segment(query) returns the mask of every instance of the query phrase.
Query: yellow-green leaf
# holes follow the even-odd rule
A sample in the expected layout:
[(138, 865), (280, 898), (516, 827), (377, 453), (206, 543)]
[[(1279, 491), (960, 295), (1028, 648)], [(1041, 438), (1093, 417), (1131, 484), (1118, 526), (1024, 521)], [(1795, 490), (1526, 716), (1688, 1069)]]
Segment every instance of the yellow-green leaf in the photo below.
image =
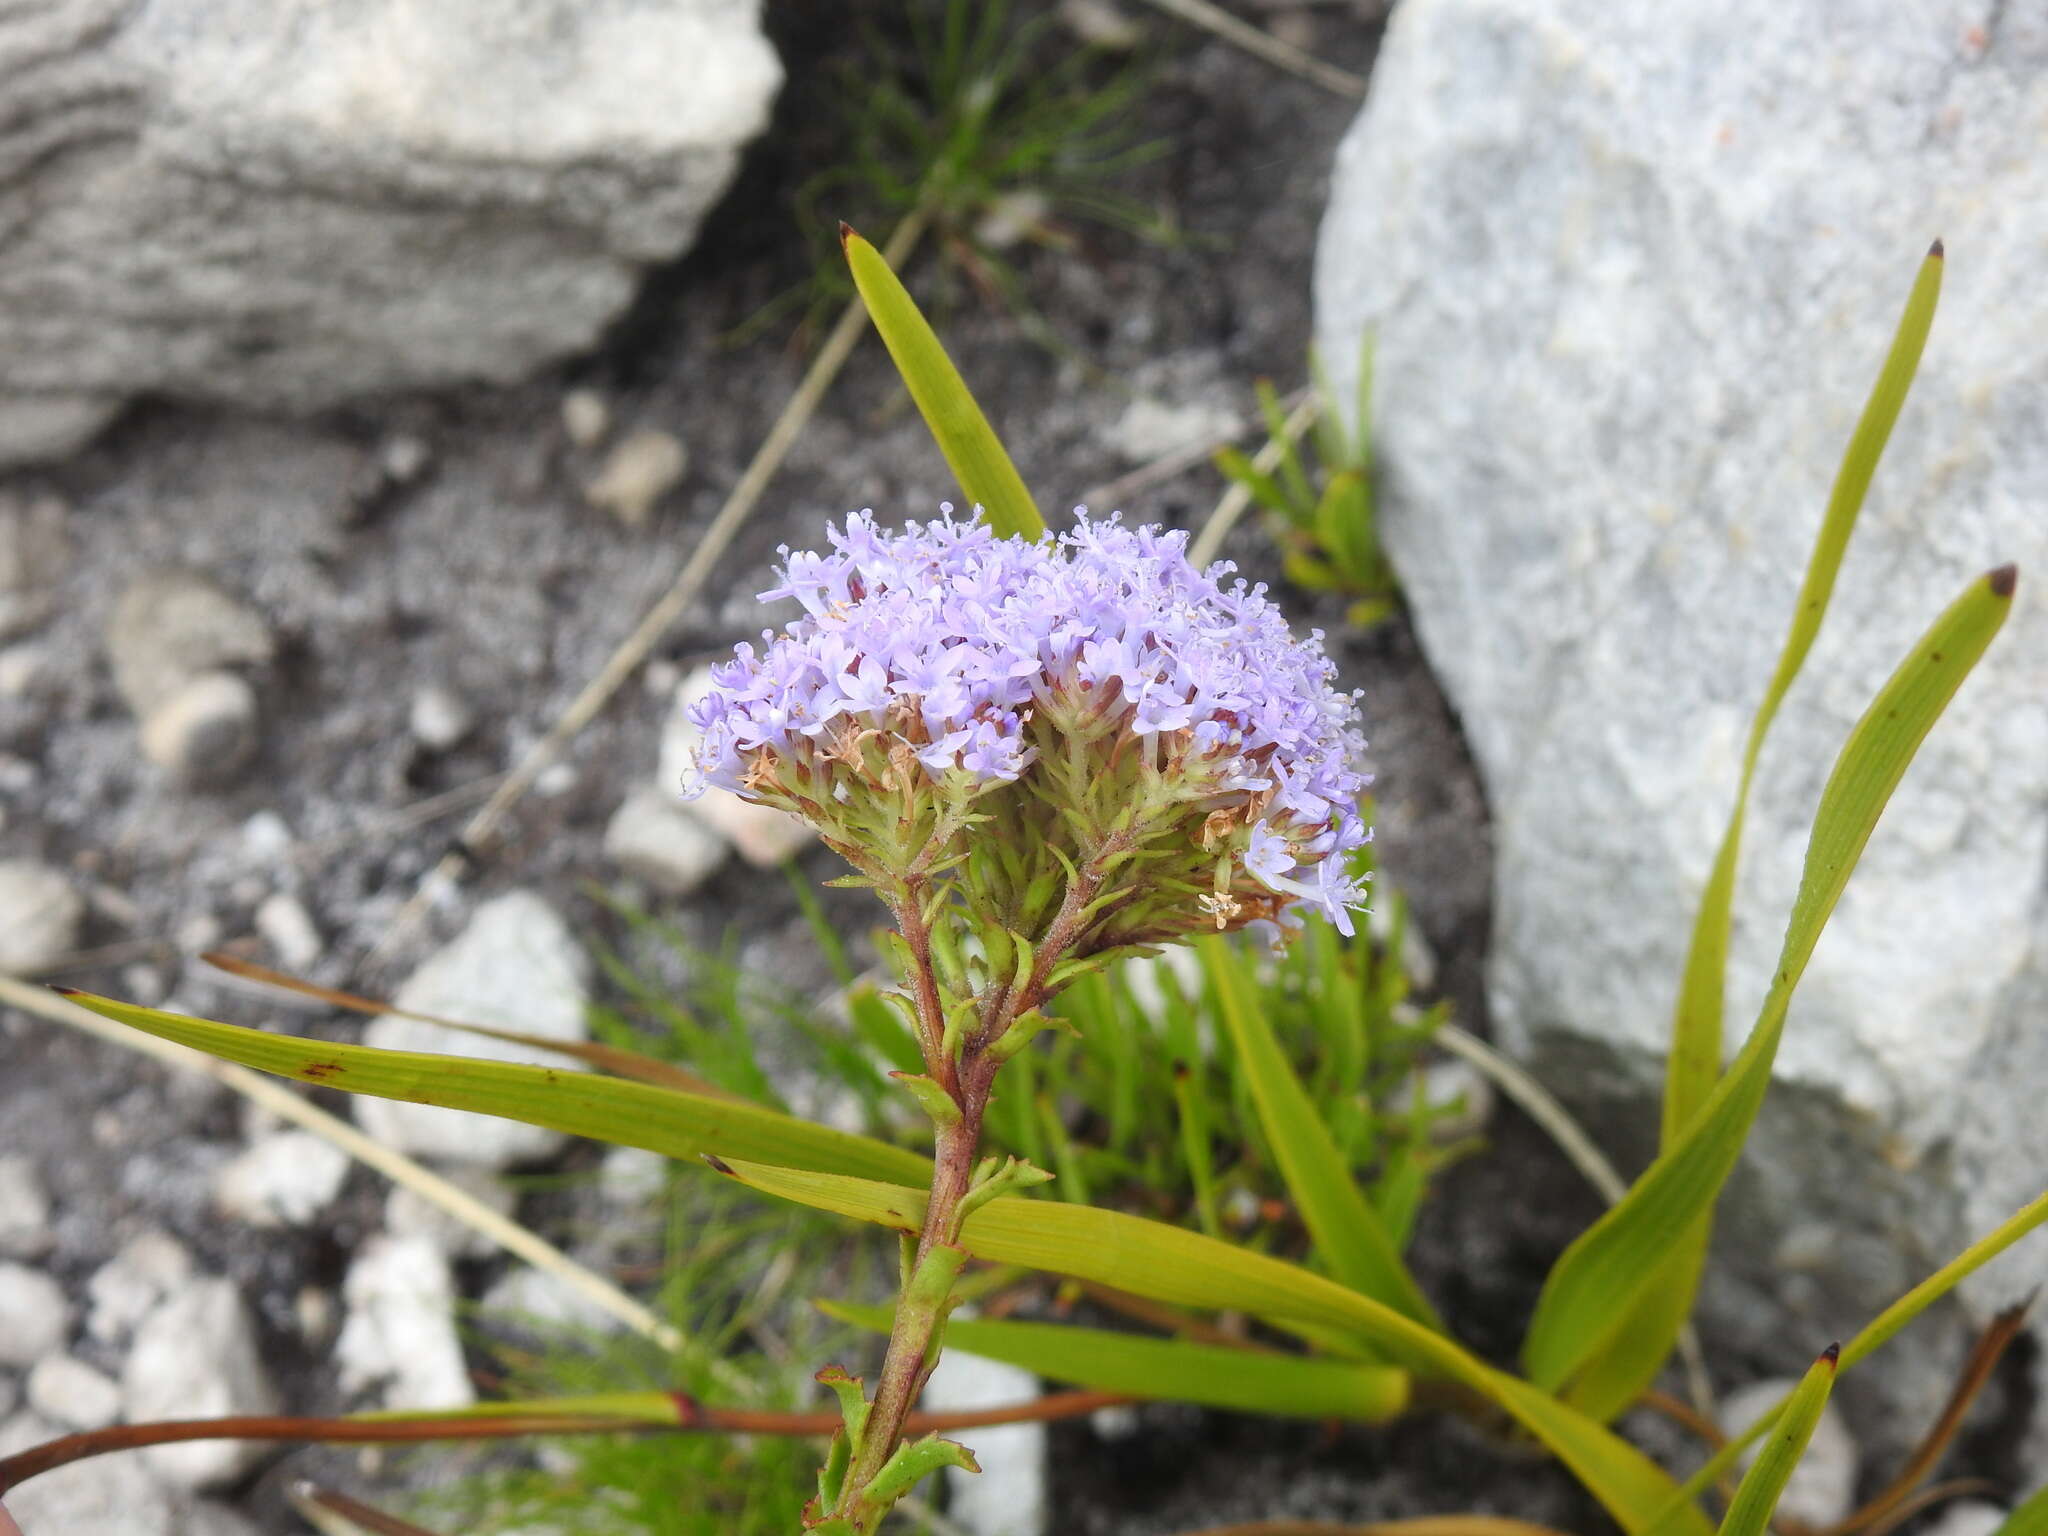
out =
[[(1696, 915), (1674, 1014), (1662, 1112), (1660, 1147), (1673, 1147), (1711, 1093), (1721, 1071), (1725, 980), (1736, 872), (1749, 800), (1762, 744), (1820, 629), (1842, 561), (1878, 462), (1912, 383), (1934, 317), (1944, 264), (1938, 243), (1922, 264), (1875, 385), (1847, 447), (1798, 593), (1788, 634), (1747, 736), (1735, 801)], [(1646, 1281), (1635, 1307), (1566, 1393), (1571, 1401), (1604, 1422), (1629, 1404), (1656, 1378), (1690, 1312), (1712, 1229), (1708, 1214), (1671, 1244), (1655, 1279)]]
[(1408, 1270), (1377, 1213), (1368, 1202), (1306, 1091), (1289, 1065), (1243, 967), (1221, 938), (1210, 936), (1198, 946), (1265, 1131), (1290, 1192), (1320, 1254), (1339, 1280), (1441, 1333), (1443, 1326)]
[(2048, 1536), (2048, 1486), (2043, 1486), (2012, 1511), (2003, 1524), (1994, 1532), (1992, 1536)]
[(1000, 537), (1041, 538), (1046, 528), (1020, 475), (932, 329), (880, 252), (850, 228), (842, 226), (842, 245), (856, 286), (913, 400), (969, 501), (983, 508), (987, 521)]
[(1763, 1536), (1769, 1527), (1770, 1518), (1811, 1437), (1825, 1407), (1837, 1373), (1838, 1347), (1832, 1346), (1818, 1358), (1789, 1398), (1769, 1439), (1742, 1480), (1719, 1528), (1719, 1536)]
[(1546, 1281), (1523, 1350), (1528, 1378), (1548, 1390), (1559, 1390), (1612, 1342), (1659, 1277), (1672, 1248), (1709, 1215), (1764, 1098), (1792, 993), (1878, 818), (1928, 731), (1998, 631), (2009, 611), (2017, 574), (2008, 566), (1976, 580), (1929, 629), (1854, 728), (1822, 793), (1784, 943), (1757, 1025), (1739, 1056), (1676, 1144), (1657, 1159), (1621, 1201), (1567, 1249)]
[[(1180, 1306), (1243, 1310), (1278, 1323), (1318, 1325), (1364, 1341), (1395, 1360), (1461, 1384), (1493, 1401), (1557, 1455), (1632, 1536), (1639, 1536), (1652, 1518), (1671, 1518), (1674, 1536), (1706, 1536), (1709, 1526), (1694, 1506), (1672, 1511), (1677, 1489), (1670, 1478), (1639, 1451), (1557, 1399), (1481, 1362), (1451, 1340), (1383, 1304), (1307, 1270), (1177, 1227), (1095, 1207), (1003, 1197), (978, 1208), (964, 1223), (960, 1243), (974, 1257), (1070, 1275)], [(733, 1163), (728, 1171), (750, 1187), (817, 1208), (911, 1233), (920, 1229), (926, 1205), (925, 1191), (828, 1173)]]
[[(1900, 1298), (1857, 1334), (1842, 1351), (1837, 1372), (1846, 1371), (1877, 1350), (1934, 1303), (1948, 1294), (1963, 1280), (2048, 1221), (2048, 1193), (2025, 1206)], [(1683, 1485), (1666, 1510), (1660, 1511), (1651, 1528), (1655, 1536), (1677, 1536), (1678, 1525), (1666, 1522), (1683, 1520), (1696, 1512), (1692, 1502), (1721, 1478), (1745, 1449), (1773, 1427), (1789, 1404), (1790, 1395), (1723, 1446)], [(2026, 1536), (2048, 1536), (2047, 1526)]]
[(67, 991), (72, 1001), (119, 1023), (242, 1065), (323, 1087), (497, 1116), (683, 1159), (712, 1154), (804, 1168), (826, 1168), (884, 1178), (929, 1178), (930, 1164), (922, 1156), (875, 1140), (815, 1125), (745, 1101), (700, 1095), (577, 1071), (427, 1053), (389, 1051), (248, 1029)]
[[(946, 1325), (946, 1347), (1009, 1363), (1058, 1381), (1138, 1397), (1183, 1401), (1228, 1410), (1317, 1419), (1335, 1418), (1378, 1424), (1399, 1415), (1409, 1405), (1409, 1373), (1397, 1369), (1057, 1324), (955, 1318)], [(838, 1319), (886, 1333), (893, 1317), (889, 1307), (820, 1302), (821, 1310)]]

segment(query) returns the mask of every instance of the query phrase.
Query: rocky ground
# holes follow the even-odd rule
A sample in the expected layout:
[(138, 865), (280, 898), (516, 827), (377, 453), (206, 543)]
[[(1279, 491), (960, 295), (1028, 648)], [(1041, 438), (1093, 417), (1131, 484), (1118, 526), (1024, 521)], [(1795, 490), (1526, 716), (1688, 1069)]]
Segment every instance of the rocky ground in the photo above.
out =
[[(549, 725), (669, 583), (803, 369), (784, 327), (739, 348), (721, 339), (807, 270), (789, 198), (837, 147), (824, 100), (857, 40), (817, 6), (770, 27), (791, 71), (773, 124), (691, 256), (657, 277), (601, 350), (523, 387), (377, 401), (308, 423), (145, 404), (74, 461), (0, 482), (18, 583), (53, 600), (9, 609), (0, 669), (0, 935), (8, 966), (148, 1003), (354, 1038), (356, 1023), (257, 1000), (194, 961), (222, 945), (323, 981), (456, 1003), (465, 984), (564, 998), (591, 984), (588, 950), (631, 940), (592, 888), (646, 900), (695, 942), (735, 933), (743, 966), (805, 988), (827, 979), (783, 882), (652, 798), (676, 691), (692, 668), (762, 625), (753, 594), (781, 542), (807, 543), (846, 508), (926, 512), (949, 487), (878, 346), (861, 348), (701, 600), (420, 925), (393, 926), (480, 796)], [(340, 1408), (383, 1386), (405, 1402), (468, 1389), (445, 1330), (419, 1345), (391, 1296), (478, 1294), (500, 1273), (317, 1144), (266, 1121), (216, 1086), (14, 1011), (0, 1027), (0, 1446), (127, 1413)], [(953, 352), (1045, 508), (1067, 505), (1166, 450), (1249, 414), (1253, 378), (1299, 381), (1309, 329), (1309, 264), (1330, 154), (1355, 105), (1148, 13), (1150, 72), (1136, 128), (1165, 149), (1129, 183), (1180, 228), (1170, 246), (1083, 225), (1072, 250), (1014, 250), (1030, 303), (1067, 344), (1054, 352), (956, 277), (931, 293)], [(1160, 1411), (1141, 1415), (1135, 1440), (1063, 1428), (1054, 1529), (1136, 1533), (1263, 1513), (1378, 1515), (1482, 1507), (1589, 1529), (1598, 1518), (1554, 1471), (1419, 1425), (1390, 1440)], [(1380, 787), (1382, 863), (1412, 900), (1463, 1018), (1477, 1021), (1488, 868), (1484, 810), (1456, 732), (1405, 627), (1336, 638), (1346, 678), (1365, 689)], [(1426, 1226), (1419, 1262), (1469, 1338), (1504, 1356), (1544, 1262), (1587, 1210), (1534, 1136), (1511, 1122), (1498, 1131), (1514, 1158), (1460, 1173)], [(311, 1465), (360, 1476), (346, 1457), (205, 1451), (106, 1461), (90, 1488), (106, 1532), (286, 1531), (281, 1484)], [(1377, 24), (1349, 6), (1301, 5), (1260, 14), (1335, 64), (1368, 68)], [(1121, 499), (1132, 515), (1186, 524), (1207, 515), (1220, 487), (1198, 468)], [(1248, 527), (1228, 547), (1254, 573), (1273, 574), (1269, 546)], [(492, 1151), (502, 1165), (556, 1156), (546, 1140)], [(830, 907), (849, 932), (870, 916), (850, 895)], [(378, 1128), (431, 1152), (436, 1131)], [(1302, 614), (1338, 628), (1338, 610), (1303, 602)], [(801, 867), (823, 879), (832, 861), (810, 849)], [(420, 966), (468, 924), (462, 948)]]

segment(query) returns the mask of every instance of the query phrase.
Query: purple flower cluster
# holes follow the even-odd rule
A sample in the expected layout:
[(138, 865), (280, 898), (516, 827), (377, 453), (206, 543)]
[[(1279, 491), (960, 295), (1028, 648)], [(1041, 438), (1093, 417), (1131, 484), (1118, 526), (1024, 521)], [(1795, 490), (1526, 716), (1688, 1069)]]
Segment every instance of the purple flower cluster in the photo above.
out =
[(1355, 766), (1364, 746), (1355, 697), (1337, 692), (1319, 634), (1297, 642), (1261, 586), (1221, 585), (1227, 562), (1198, 573), (1185, 556), (1186, 533), (1087, 518), (1056, 540), (999, 539), (980, 519), (956, 520), (949, 505), (941, 519), (886, 532), (864, 511), (829, 531), (830, 553), (783, 552), (781, 579), (762, 599), (796, 598), (806, 612), (781, 633), (765, 632), (762, 651), (743, 644), (690, 714), (700, 734), (691, 794), (710, 784), (748, 793), (763, 765), (784, 754), (821, 750), (850, 727), (881, 734), (911, 753), (935, 782), (960, 773), (979, 783), (1016, 781), (1059, 743), (1047, 735), (1085, 700), (1098, 718), (1113, 709), (1117, 733), (1174, 762), (1197, 765), (1201, 811), (1238, 810), (1241, 867), (1267, 890), (1317, 903), (1349, 931), (1344, 911), (1363, 897), (1345, 875), (1346, 854), (1367, 839), (1355, 802), (1368, 781)]

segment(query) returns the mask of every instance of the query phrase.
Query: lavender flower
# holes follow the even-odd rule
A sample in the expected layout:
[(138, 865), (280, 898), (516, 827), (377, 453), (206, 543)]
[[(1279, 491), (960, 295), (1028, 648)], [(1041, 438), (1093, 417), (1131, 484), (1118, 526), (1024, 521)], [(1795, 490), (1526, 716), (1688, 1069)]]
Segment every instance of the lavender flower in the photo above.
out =
[(1114, 846), (1121, 882), (1102, 907), (1088, 947), (1097, 950), (1274, 918), (1297, 901), (1323, 910), (1344, 932), (1364, 893), (1346, 874), (1349, 853), (1369, 838), (1355, 805), (1368, 780), (1355, 766), (1364, 746), (1355, 696), (1336, 692), (1319, 633), (1297, 642), (1262, 586), (1224, 585), (1228, 562), (1198, 573), (1185, 558), (1186, 534), (1086, 517), (1055, 540), (999, 540), (978, 518), (956, 519), (948, 505), (940, 519), (887, 533), (864, 511), (829, 531), (831, 553), (783, 552), (780, 580), (762, 599), (795, 598), (805, 613), (780, 633), (764, 632), (762, 650), (743, 644), (690, 714), (700, 736), (689, 795), (713, 784), (805, 816), (860, 869), (877, 879), (953, 869), (993, 841), (1011, 850), (1000, 869), (972, 877), (991, 899), (1016, 899), (1033, 878), (1032, 844), (1047, 843), (1055, 860)]

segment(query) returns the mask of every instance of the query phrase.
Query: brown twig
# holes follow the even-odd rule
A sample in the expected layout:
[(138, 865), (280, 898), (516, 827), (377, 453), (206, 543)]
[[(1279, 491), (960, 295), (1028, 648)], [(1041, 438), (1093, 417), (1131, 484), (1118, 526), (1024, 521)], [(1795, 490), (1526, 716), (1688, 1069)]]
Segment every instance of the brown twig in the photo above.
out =
[(1842, 1521), (1816, 1532), (1812, 1536), (1848, 1536), (1856, 1531), (1883, 1529), (1886, 1521), (1909, 1503), (1914, 1488), (1931, 1473), (1961, 1427), (1968, 1410), (1990, 1378), (2001, 1358), (2024, 1326), (2031, 1299), (1997, 1314), (1985, 1329), (1971, 1351), (1943, 1409), (1892, 1481), (1877, 1495)]
[[(377, 1444), (516, 1437), (537, 1434), (703, 1432), (808, 1437), (830, 1436), (840, 1425), (837, 1413), (714, 1407), (677, 1393), (678, 1423), (653, 1422), (609, 1415), (509, 1413), (495, 1417), (331, 1418), (304, 1416), (245, 1416), (118, 1425), (59, 1437), (0, 1460), (0, 1495), (39, 1474), (94, 1456), (155, 1445), (207, 1439)], [(919, 1434), (1079, 1417), (1133, 1400), (1122, 1394), (1069, 1390), (995, 1408), (909, 1413), (903, 1432)]]
[(375, 1536), (439, 1536), (426, 1528), (384, 1512), (338, 1491), (319, 1487), (309, 1482), (300, 1482), (290, 1490), (290, 1498), (303, 1514), (313, 1517), (314, 1511), (326, 1511), (346, 1521), (352, 1526)]

